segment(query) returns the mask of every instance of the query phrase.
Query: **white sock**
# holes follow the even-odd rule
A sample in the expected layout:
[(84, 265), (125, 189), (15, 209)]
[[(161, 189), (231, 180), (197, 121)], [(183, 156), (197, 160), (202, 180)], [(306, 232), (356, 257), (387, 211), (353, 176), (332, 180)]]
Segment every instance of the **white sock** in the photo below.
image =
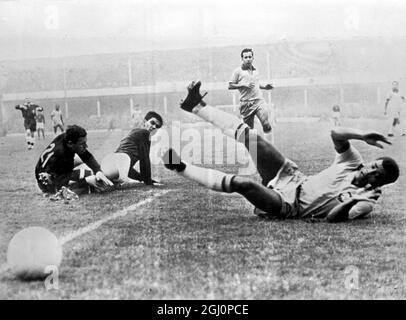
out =
[(182, 171), (177, 173), (187, 178), (197, 182), (202, 185), (207, 187), (212, 190), (216, 191), (231, 192), (231, 180), (234, 175), (224, 173), (216, 170), (198, 167), (190, 164), (186, 164), (186, 168)]
[(215, 108), (208, 105), (204, 107), (197, 105), (192, 111), (201, 118), (211, 123), (215, 126), (221, 129), (224, 134), (234, 139), (235, 139), (235, 134), (237, 129), (243, 122), (237, 117), (231, 114)]

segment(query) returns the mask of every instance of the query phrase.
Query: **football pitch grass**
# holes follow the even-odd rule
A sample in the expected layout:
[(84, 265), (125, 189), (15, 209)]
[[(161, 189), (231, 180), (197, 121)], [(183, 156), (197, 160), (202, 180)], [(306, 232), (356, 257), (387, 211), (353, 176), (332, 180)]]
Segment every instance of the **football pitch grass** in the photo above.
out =
[[(131, 189), (119, 190), (106, 194), (82, 195), (78, 201), (65, 204), (42, 197), (37, 188), (34, 177), (34, 167), (41, 152), (52, 139), (50, 134), (30, 151), (26, 150), (23, 136), (0, 137), (0, 213), (0, 266), (5, 266), (7, 246), (13, 235), (24, 227), (44, 226), (66, 241), (63, 246), (63, 259), (59, 270), (58, 289), (46, 290), (43, 281), (24, 282), (14, 278), (10, 271), (0, 271), (0, 299), (262, 299), (406, 299), (406, 241), (405, 190), (406, 137), (394, 137), (392, 145), (382, 150), (357, 141), (352, 142), (361, 152), (366, 161), (385, 155), (394, 157), (400, 165), (401, 175), (396, 184), (384, 188), (382, 196), (369, 218), (351, 222), (333, 224), (299, 220), (263, 220), (253, 215), (253, 206), (237, 194), (223, 194), (210, 191), (165, 169), (162, 165), (153, 165), (153, 177), (160, 179), (164, 186), (152, 187), (141, 185)], [(278, 123), (275, 129), (276, 146), (288, 157), (297, 163), (305, 174), (315, 174), (327, 166), (333, 161), (334, 151), (329, 134), (329, 124), (325, 122), (299, 123)], [(114, 151), (124, 131), (88, 133), (89, 150), (100, 160), (105, 154)], [(343, 125), (385, 132), (386, 123), (378, 120), (346, 120)], [(238, 165), (226, 164), (204, 165), (231, 173), (238, 173)], [(207, 156), (213, 150), (202, 150), (202, 154)], [(77, 232), (96, 223), (86, 232)]]

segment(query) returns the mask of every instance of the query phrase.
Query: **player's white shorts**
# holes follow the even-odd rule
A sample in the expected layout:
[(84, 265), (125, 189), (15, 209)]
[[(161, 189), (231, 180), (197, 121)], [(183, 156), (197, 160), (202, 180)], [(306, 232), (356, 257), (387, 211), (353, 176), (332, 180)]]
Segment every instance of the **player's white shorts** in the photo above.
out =
[(130, 167), (131, 159), (127, 154), (123, 153), (112, 153), (107, 155), (102, 159), (101, 164), (101, 169), (107, 178), (111, 180), (123, 180), (127, 178)]
[(40, 129), (44, 129), (44, 123), (42, 122), (37, 122), (37, 126), (36, 124), (37, 130)]
[(287, 217), (291, 217), (295, 216), (299, 214), (298, 197), (298, 188), (304, 181), (306, 177), (298, 168), (297, 164), (290, 160), (291, 159), (286, 159), (285, 163), (280, 169), (274, 179), (269, 182), (267, 186), (268, 187), (273, 189), (281, 195), (283, 202), (281, 212), (282, 216)]

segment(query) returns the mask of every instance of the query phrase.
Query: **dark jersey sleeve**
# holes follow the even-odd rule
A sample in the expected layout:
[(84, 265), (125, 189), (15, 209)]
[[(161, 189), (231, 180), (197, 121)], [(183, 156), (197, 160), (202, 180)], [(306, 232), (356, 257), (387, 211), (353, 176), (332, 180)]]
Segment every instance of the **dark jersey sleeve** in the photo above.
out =
[(100, 165), (91, 153), (87, 150), (83, 153), (84, 154), (78, 155), (84, 163), (89, 166), (92, 170), (94, 174), (101, 170), (101, 169)]
[(16, 105), (15, 108), (16, 109), (21, 111), (23, 117), (26, 118), (26, 116), (28, 109), (26, 106), (22, 105)]

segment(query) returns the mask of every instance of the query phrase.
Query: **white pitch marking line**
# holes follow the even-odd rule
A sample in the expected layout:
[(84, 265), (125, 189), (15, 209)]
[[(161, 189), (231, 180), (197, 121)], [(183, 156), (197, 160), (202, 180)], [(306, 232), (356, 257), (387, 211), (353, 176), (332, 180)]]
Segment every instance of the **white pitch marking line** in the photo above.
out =
[(156, 198), (161, 196), (167, 193), (172, 190), (166, 190), (155, 194), (155, 195), (134, 204), (124, 209), (118, 211), (109, 216), (92, 223), (86, 226), (59, 238), (59, 240), (62, 245), (84, 234), (95, 230), (105, 223), (109, 221), (117, 218), (126, 216), (129, 212), (134, 210), (141, 206), (151, 202)]
[[(105, 223), (109, 221), (117, 218), (126, 216), (130, 212), (138, 208), (139, 207), (151, 202), (156, 198), (164, 195), (173, 190), (164, 190), (148, 198), (134, 204), (124, 209), (118, 211), (109, 216), (92, 223), (84, 227), (79, 229), (59, 238), (61, 245), (63, 245), (68, 242), (82, 235), (95, 230)], [(1, 274), (9, 269), (9, 267), (6, 263), (0, 266), (0, 274)]]

